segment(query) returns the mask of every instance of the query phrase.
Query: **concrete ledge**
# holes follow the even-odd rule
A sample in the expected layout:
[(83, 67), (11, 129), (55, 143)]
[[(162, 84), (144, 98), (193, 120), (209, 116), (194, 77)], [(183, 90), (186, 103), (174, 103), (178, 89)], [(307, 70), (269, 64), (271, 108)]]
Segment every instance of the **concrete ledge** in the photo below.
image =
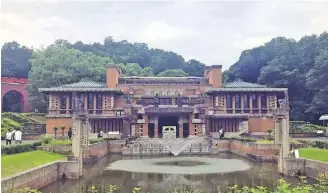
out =
[(312, 178), (318, 178), (319, 174), (323, 174), (324, 175), (324, 179), (328, 182), (328, 163), (319, 161), (301, 158), (297, 159), (295, 158), (287, 158), (286, 161), (286, 166), (285, 175), (295, 176), (299, 175), (299, 174), (308, 176)]
[(34, 168), (28, 170), (2, 179), (1, 182), (1, 192), (7, 192), (11, 190), (20, 188), (29, 187), (33, 189), (38, 189), (58, 179), (63, 177), (63, 174), (65, 174), (65, 177), (71, 179), (78, 179), (79, 177), (78, 170), (78, 166), (77, 162), (73, 161), (58, 161), (50, 163)]

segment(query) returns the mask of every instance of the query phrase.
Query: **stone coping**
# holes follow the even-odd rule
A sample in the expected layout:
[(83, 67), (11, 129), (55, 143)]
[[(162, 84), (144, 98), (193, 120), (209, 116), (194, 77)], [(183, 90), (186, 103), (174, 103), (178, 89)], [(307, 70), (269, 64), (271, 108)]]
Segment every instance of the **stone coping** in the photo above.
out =
[(18, 173), (7, 177), (3, 177), (1, 180), (1, 182), (12, 179), (13, 178), (18, 177), (27, 173), (34, 172), (35, 170), (39, 170), (40, 169), (54, 164), (61, 163), (72, 163), (76, 161), (68, 161), (62, 160), (58, 160), (56, 161), (50, 162), (36, 167), (32, 168), (29, 169)]

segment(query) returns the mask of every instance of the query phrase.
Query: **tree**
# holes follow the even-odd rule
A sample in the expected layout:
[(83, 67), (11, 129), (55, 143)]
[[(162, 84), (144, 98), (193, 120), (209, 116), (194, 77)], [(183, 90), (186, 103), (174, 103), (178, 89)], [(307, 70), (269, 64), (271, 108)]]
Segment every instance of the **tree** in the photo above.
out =
[(2, 77), (23, 78), (27, 78), (30, 70), (30, 65), (29, 60), (32, 54), (32, 50), (13, 41), (14, 42), (9, 42), (4, 44), (1, 50), (1, 75)]
[(263, 84), (274, 87), (284, 87), (288, 88), (291, 111), (290, 114), (292, 120), (301, 120), (315, 122), (321, 114), (328, 112), (327, 101), (326, 101), (328, 90), (326, 90), (328, 69), (327, 71), (327, 61), (328, 33), (325, 32), (319, 36), (313, 35), (304, 37), (297, 41), (281, 37), (273, 38), (270, 42), (266, 43), (262, 46), (243, 51), (238, 61), (229, 68), (229, 70), (223, 73), (224, 82), (230, 82), (239, 79), (246, 81)]
[(120, 64), (119, 66), (122, 70), (123, 75), (126, 76), (153, 76), (153, 72), (151, 67), (149, 67), (141, 68), (139, 64), (135, 63), (128, 63), (126, 64)]
[(184, 77), (188, 76), (188, 73), (185, 72), (181, 69), (168, 69), (170, 70), (166, 70), (162, 72), (157, 75), (159, 77)]
[(33, 52), (31, 63), (32, 67), (29, 76), (29, 99), (32, 106), (42, 112), (45, 112), (47, 108), (47, 100), (39, 93), (38, 88), (46, 88), (79, 81), (84, 78), (87, 78), (94, 81), (105, 81), (105, 73), (107, 64), (112, 62), (112, 58), (97, 56), (91, 53), (84, 53), (75, 49), (71, 49), (64, 45), (59, 45), (54, 45), (50, 46), (45, 49)]

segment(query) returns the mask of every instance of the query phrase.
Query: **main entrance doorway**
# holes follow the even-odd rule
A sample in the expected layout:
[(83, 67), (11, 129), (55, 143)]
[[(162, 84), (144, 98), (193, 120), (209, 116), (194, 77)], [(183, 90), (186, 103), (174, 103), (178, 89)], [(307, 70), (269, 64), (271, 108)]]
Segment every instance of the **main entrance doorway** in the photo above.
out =
[(176, 128), (176, 136), (178, 139), (179, 135), (179, 127), (178, 120), (179, 120), (178, 116), (159, 116), (158, 121), (158, 137), (162, 138), (163, 136), (163, 126), (175, 126)]

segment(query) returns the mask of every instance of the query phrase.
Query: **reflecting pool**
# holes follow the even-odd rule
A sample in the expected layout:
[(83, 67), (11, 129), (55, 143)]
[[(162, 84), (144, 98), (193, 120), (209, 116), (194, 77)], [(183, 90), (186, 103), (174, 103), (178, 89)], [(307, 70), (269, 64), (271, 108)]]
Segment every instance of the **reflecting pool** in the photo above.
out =
[[(40, 189), (44, 193), (52, 192), (65, 193), (77, 192), (75, 193), (86, 192), (93, 185), (97, 187), (98, 193), (105, 193), (108, 189), (108, 185), (116, 185), (120, 187), (118, 192), (123, 193), (130, 193), (134, 187), (141, 187), (142, 192), (157, 193), (166, 193), (171, 188), (178, 186), (185, 185), (199, 189), (203, 192), (210, 193), (223, 192), (235, 184), (252, 187), (257, 185), (273, 187), (282, 176), (278, 174), (276, 163), (257, 163), (249, 161), (229, 153), (222, 153), (217, 156), (190, 156), (168, 157), (129, 157), (118, 155), (110, 155), (100, 160), (95, 164), (85, 165), (84, 176), (78, 180), (59, 180)], [(285, 178), (288, 182), (295, 183), (300, 182), (297, 178)]]

